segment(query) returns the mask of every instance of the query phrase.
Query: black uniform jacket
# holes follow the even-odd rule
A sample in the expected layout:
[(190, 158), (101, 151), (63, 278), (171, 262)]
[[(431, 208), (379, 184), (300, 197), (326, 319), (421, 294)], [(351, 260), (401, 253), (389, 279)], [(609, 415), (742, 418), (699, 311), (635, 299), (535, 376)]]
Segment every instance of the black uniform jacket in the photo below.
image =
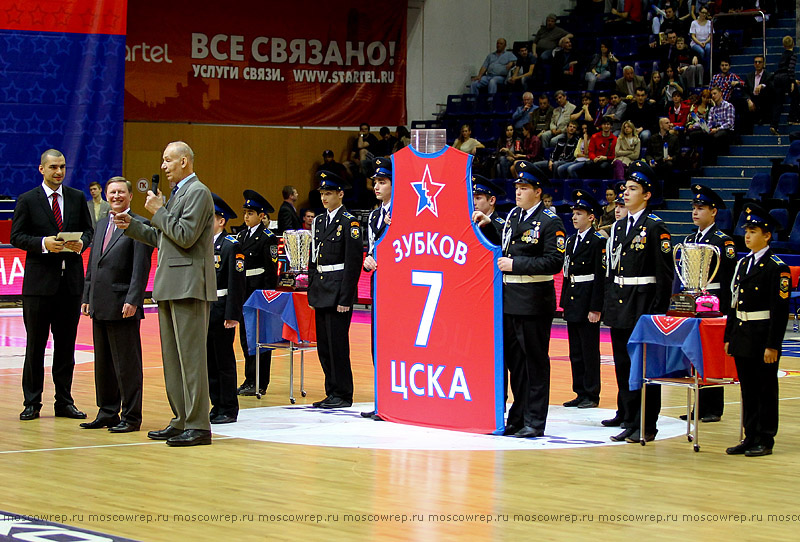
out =
[(560, 305), (563, 309), (563, 316), (566, 321), (575, 322), (587, 322), (588, 312), (602, 312), (603, 305), (605, 273), (603, 259), (605, 254), (606, 238), (599, 233), (592, 227), (587, 230), (579, 247), (575, 251), (575, 244), (577, 240), (577, 233), (567, 240), (564, 264), (564, 279), (562, 287)]
[[(505, 314), (536, 316), (551, 316), (555, 313), (556, 305), (554, 282), (545, 280), (547, 275), (552, 276), (562, 269), (566, 247), (565, 231), (561, 219), (540, 202), (530, 217), (520, 223), (519, 221), (524, 212), (522, 208), (516, 206), (508, 215), (502, 235), (503, 256), (513, 259), (512, 273), (504, 273), (503, 300)], [(543, 281), (533, 282), (511, 282), (509, 276), (530, 276)]]
[(214, 245), (214, 256), (218, 299), (211, 304), (210, 323), (220, 323), (226, 320), (240, 320), (242, 316), (242, 308), (245, 301), (245, 259), (236, 236), (226, 235), (222, 232), (218, 237)]
[[(255, 290), (266, 289), (274, 289), (277, 285), (278, 239), (271, 231), (265, 228), (263, 224), (259, 224), (254, 234), (245, 240), (249, 229), (246, 228), (238, 233), (237, 237), (245, 260), (246, 280), (246, 292), (250, 293)], [(258, 269), (263, 269), (263, 273), (258, 273)]]
[[(358, 220), (343, 207), (336, 214), (332, 222), (325, 229), (324, 225), (327, 213), (323, 213), (315, 218), (313, 225), (313, 240), (310, 248), (308, 301), (311, 306), (317, 308), (327, 308), (339, 306), (352, 306), (356, 298), (358, 281), (363, 263), (363, 247)], [(335, 269), (327, 268), (332, 265)]]

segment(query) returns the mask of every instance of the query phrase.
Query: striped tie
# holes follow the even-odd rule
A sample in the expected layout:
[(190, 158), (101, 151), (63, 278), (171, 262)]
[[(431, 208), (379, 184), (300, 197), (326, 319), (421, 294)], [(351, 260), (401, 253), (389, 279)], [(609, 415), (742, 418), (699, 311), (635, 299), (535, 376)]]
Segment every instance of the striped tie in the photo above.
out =
[(52, 206), (53, 211), (55, 220), (59, 231), (63, 231), (63, 221), (60, 206), (58, 202), (58, 194), (54, 192), (52, 195), (53, 199)]

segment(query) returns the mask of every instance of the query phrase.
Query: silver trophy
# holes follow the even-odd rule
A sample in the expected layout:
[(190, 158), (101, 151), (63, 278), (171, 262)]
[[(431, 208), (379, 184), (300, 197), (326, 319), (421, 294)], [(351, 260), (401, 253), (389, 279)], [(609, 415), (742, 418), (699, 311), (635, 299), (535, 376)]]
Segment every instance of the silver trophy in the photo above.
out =
[[(697, 316), (719, 316), (719, 301), (713, 296), (708, 295), (706, 289), (718, 272), (720, 264), (720, 249), (714, 245), (697, 243), (680, 243), (673, 248), (673, 257), (676, 272), (683, 286), (682, 292), (672, 296), (668, 315)], [(716, 255), (716, 267), (710, 272), (712, 260)]]
[(305, 289), (307, 286), (307, 278), (310, 248), (312, 240), (312, 235), (310, 231), (306, 230), (287, 230), (283, 232), (284, 244), (284, 248), (289, 264), (289, 269), (283, 272), (280, 281), (281, 286), (296, 289)]

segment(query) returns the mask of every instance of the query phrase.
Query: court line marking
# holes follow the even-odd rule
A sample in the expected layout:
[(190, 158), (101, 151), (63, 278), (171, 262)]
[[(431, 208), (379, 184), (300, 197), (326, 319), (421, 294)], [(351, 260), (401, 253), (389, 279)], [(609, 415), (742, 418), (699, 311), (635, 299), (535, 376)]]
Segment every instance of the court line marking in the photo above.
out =
[[(58, 448), (19, 450), (10, 450), (0, 451), (0, 454), (12, 454), (23, 453), (44, 452), (70, 450), (80, 450), (100, 448), (122, 447), (161, 444), (162, 444), (166, 441), (154, 440), (146, 442), (110, 444), (102, 445), (78, 446)], [(213, 441), (222, 440), (226, 440), (239, 438), (240, 437), (221, 436), (219, 437), (213, 437)]]
[[(679, 408), (685, 410), (687, 406), (683, 405), (676, 406), (662, 406), (661, 409), (662, 410)], [(800, 400), (800, 397), (787, 397), (785, 398), (779, 398), (779, 401)], [(733, 401), (731, 402), (725, 402), (724, 405), (739, 405), (741, 401)]]

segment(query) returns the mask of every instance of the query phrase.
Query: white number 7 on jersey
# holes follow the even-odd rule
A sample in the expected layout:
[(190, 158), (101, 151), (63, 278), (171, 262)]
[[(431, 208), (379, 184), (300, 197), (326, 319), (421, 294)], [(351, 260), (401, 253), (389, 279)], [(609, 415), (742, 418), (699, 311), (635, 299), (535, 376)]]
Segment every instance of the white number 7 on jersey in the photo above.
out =
[(412, 271), (412, 285), (421, 286), (429, 286), (429, 290), (419, 326), (415, 342), (415, 346), (426, 347), (427, 345), (432, 325), (442, 288), (442, 273), (429, 271)]

